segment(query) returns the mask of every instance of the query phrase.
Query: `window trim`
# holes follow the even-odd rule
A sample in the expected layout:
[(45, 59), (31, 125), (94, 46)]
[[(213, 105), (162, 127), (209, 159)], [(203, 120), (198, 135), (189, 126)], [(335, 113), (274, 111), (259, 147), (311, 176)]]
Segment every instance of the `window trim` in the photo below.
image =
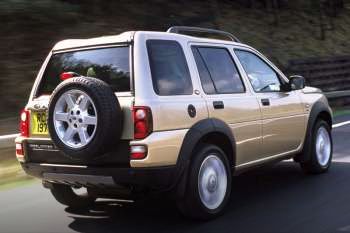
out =
[[(191, 51), (198, 74), (201, 87), (203, 91), (206, 95), (224, 95), (239, 94), (243, 94), (247, 92), (246, 86), (241, 73), (230, 51), (231, 50), (224, 46), (199, 45), (193, 44), (195, 45), (190, 45), (191, 49)], [(243, 87), (243, 91), (239, 92), (221, 93), (217, 92), (216, 86), (205, 61), (199, 51), (198, 48), (207, 48), (222, 49), (226, 50), (233, 63), (234, 67), (235, 67), (238, 74)], [(201, 77), (196, 60), (196, 59), (193, 53), (192, 48), (198, 49), (197, 50), (204, 64), (206, 69), (209, 74), (210, 78), (213, 83), (214, 88), (216, 92), (217, 93), (210, 94), (212, 93), (208, 93), (204, 90), (202, 81)]]
[(241, 48), (233, 48), (233, 51), (243, 69), (250, 85), (251, 86), (254, 93), (283, 93), (283, 91), (282, 90), (276, 91), (256, 91), (251, 82), (248, 76), (248, 74), (237, 54), (236, 51), (241, 51), (250, 53), (258, 57), (264, 63), (273, 70), (276, 74), (281, 86), (286, 84), (286, 80), (282, 77), (281, 76), (280, 72), (279, 72), (272, 66), (264, 58), (254, 51), (249, 49)]
[[(194, 87), (192, 79), (192, 76), (189, 67), (188, 61), (183, 47), (179, 42), (175, 40), (163, 39), (147, 39), (146, 42), (146, 49), (148, 57), (149, 69), (150, 67), (150, 72), (152, 83), (153, 90), (156, 95), (162, 97), (181, 96), (190, 96), (194, 95)], [(150, 61), (151, 55), (150, 49), (149, 48), (149, 44), (155, 41), (160, 41), (164, 42), (165, 41), (169, 42), (173, 42), (177, 44), (181, 49), (181, 53), (184, 59), (185, 63), (185, 67), (188, 73), (190, 79), (191, 87), (192, 91), (191, 94), (182, 94), (166, 95), (162, 95), (157, 92), (157, 88), (156, 88), (152, 72), (152, 65)]]
[[(195, 65), (197, 69), (199, 77), (199, 81), (202, 89), (205, 94), (208, 95), (216, 95), (218, 93), (217, 90), (216, 86), (207, 66), (207, 65), (204, 60), (198, 49), (199, 48), (195, 46), (191, 46), (191, 50), (194, 60)], [(197, 53), (198, 53), (203, 64), (205, 68), (208, 73), (210, 79), (214, 88), (215, 92), (216, 93), (209, 93), (204, 89), (204, 85), (203, 85), (201, 76), (195, 56), (193, 52), (193, 49), (195, 49)]]

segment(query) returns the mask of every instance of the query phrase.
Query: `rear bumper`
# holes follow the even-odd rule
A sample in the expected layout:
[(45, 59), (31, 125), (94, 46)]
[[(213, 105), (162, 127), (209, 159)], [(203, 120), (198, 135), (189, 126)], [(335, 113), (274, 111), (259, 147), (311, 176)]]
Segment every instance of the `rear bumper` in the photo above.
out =
[(89, 187), (90, 186), (102, 188), (125, 186), (137, 186), (153, 188), (166, 189), (175, 185), (176, 179), (176, 166), (149, 168), (131, 168), (109, 167), (97, 167), (73, 165), (47, 164), (31, 163), (21, 163), (22, 167), (27, 174), (45, 180), (58, 183), (63, 183), (73, 185), (80, 185)]

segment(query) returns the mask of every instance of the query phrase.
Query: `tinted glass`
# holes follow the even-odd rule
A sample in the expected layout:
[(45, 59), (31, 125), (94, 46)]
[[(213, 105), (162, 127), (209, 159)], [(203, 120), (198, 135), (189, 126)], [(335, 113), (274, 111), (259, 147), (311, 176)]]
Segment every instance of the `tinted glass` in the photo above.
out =
[(203, 47), (198, 47), (198, 50), (201, 57), (211, 78), (213, 82), (216, 93), (224, 94), (227, 93), (239, 93), (244, 92), (244, 87), (241, 79), (237, 69), (233, 61), (231, 56), (227, 50), (223, 48)]
[(148, 40), (147, 43), (148, 52), (153, 84), (155, 92), (159, 95), (189, 95), (193, 93), (192, 83), (187, 64), (183, 51), (181, 47), (178, 43), (174, 41), (160, 40)]
[(51, 58), (45, 71), (44, 74), (38, 95), (45, 94), (50, 94), (54, 89), (62, 80), (60, 80), (60, 75), (64, 72), (74, 72), (78, 75), (93, 77), (103, 80), (110, 85), (115, 92), (123, 92), (130, 91), (130, 81), (129, 58), (129, 47), (114, 47), (112, 48), (94, 49), (54, 54)]
[(251, 52), (240, 50), (234, 50), (247, 74), (248, 77), (253, 87), (256, 92), (269, 92), (280, 91), (280, 81), (278, 76), (276, 72), (259, 57)]
[(201, 57), (200, 53), (199, 53), (197, 48), (193, 47), (192, 46), (192, 51), (196, 62), (198, 71), (200, 76), (200, 78), (204, 92), (207, 94), (215, 94), (216, 92), (213, 82), (205, 63), (204, 63), (202, 58)]

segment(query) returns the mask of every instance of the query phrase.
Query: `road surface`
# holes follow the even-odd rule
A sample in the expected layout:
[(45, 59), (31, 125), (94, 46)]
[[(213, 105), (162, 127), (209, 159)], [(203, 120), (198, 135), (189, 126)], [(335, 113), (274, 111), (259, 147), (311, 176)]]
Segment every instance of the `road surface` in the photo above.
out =
[[(211, 232), (215, 233), (226, 232), (316, 232), (350, 232), (350, 123), (334, 129), (334, 161), (329, 173), (315, 176), (303, 174), (298, 165), (290, 161), (285, 161), (269, 167), (246, 173), (234, 178), (233, 183), (233, 193), (226, 213), (221, 217), (209, 222), (192, 222), (183, 218), (177, 211), (173, 203), (151, 201), (123, 206), (114, 201), (103, 200), (97, 202), (95, 206), (89, 210), (74, 211), (57, 203), (50, 194), (48, 190), (42, 188), (39, 182), (18, 188), (0, 192), (0, 232), (8, 233), (15, 232), (36, 232), (135, 232), (186, 232), (197, 233)], [(350, 116), (338, 118), (337, 123), (350, 120)]]

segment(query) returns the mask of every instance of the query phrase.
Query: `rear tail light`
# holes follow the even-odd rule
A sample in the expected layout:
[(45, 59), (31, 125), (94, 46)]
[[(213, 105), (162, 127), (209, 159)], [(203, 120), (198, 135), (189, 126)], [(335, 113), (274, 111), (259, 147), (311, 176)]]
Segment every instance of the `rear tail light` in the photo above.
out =
[(140, 159), (144, 159), (147, 155), (147, 150), (146, 146), (140, 145), (134, 145), (132, 146), (131, 147), (131, 154), (130, 158), (134, 160)]
[(24, 161), (24, 154), (23, 145), (20, 143), (16, 143), (16, 156), (19, 161)]
[(20, 135), (24, 137), (29, 137), (29, 117), (30, 119), (29, 111), (27, 110), (22, 110), (20, 117), (20, 127), (19, 125), (20, 131)]
[(152, 115), (151, 111), (149, 107), (141, 106), (134, 106), (133, 109), (134, 130), (134, 138), (137, 139), (143, 139), (147, 137), (152, 131)]

